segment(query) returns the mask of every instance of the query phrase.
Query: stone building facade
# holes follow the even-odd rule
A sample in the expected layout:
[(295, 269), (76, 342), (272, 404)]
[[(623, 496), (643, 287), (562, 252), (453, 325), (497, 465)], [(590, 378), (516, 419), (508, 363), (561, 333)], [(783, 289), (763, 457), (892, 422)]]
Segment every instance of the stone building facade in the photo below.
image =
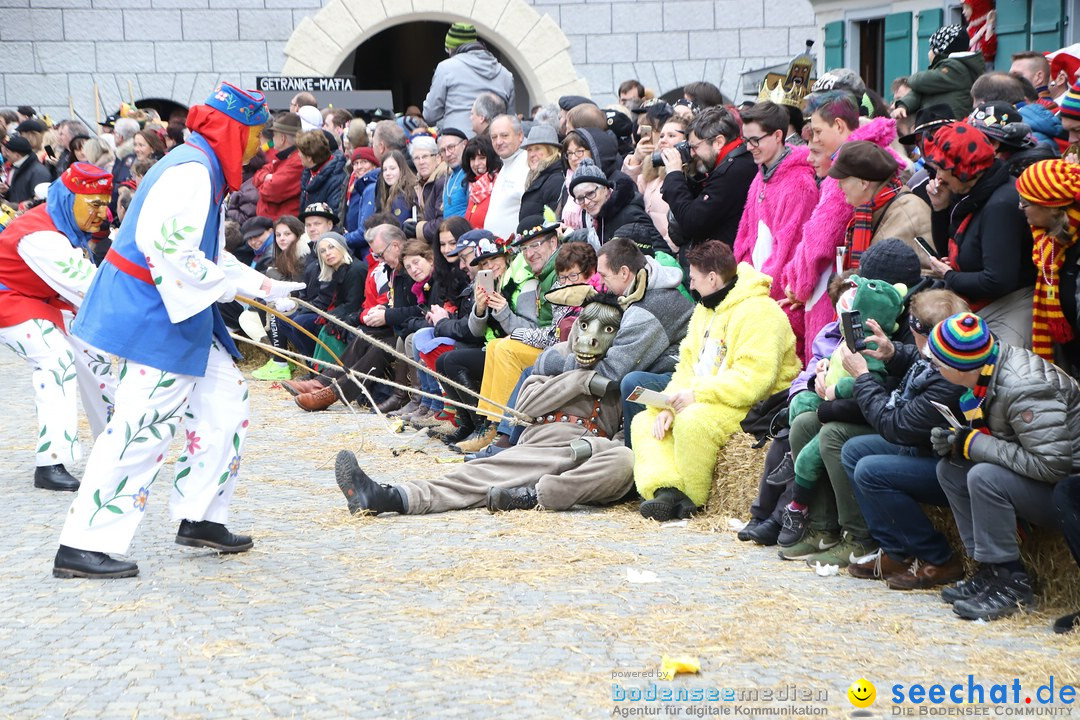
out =
[(0, 0), (0, 107), (31, 104), (55, 117), (67, 117), (69, 104), (83, 117), (93, 119), (95, 82), (104, 108), (115, 109), (122, 100), (165, 99), (184, 105), (202, 100), (220, 79), (252, 86), (258, 75), (333, 75), (357, 48), (384, 30), (408, 23), (470, 21), (519, 74), (533, 104), (565, 94), (588, 94), (603, 102), (614, 101), (619, 82), (634, 76), (661, 95), (689, 82), (704, 79), (718, 84), (727, 97), (739, 96), (739, 77), (744, 71), (786, 61), (804, 49), (805, 39), (819, 36), (810, 0), (389, 0)]

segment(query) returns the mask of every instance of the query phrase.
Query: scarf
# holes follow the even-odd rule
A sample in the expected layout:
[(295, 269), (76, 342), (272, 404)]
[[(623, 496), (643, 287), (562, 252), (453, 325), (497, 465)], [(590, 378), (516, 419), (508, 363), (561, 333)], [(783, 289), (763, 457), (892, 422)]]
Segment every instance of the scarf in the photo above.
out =
[(68, 240), (73, 248), (87, 250), (92, 235), (79, 227), (75, 220), (73, 211), (75, 194), (59, 179), (52, 182), (49, 186), (46, 198), (46, 211), (54, 225)]
[(847, 227), (845, 241), (847, 249), (844, 262), (844, 269), (858, 269), (861, 255), (869, 248), (873, 237), (874, 229), (873, 217), (876, 212), (885, 207), (902, 191), (903, 187), (895, 176), (887, 181), (869, 202), (855, 208), (854, 213)]
[(430, 275), (423, 280), (413, 283), (410, 290), (417, 299), (419, 305), (426, 305), (426, 295), (431, 289), (431, 277)]
[[(965, 392), (958, 401), (964, 416), (975, 431), (989, 435), (990, 431), (986, 423), (982, 407), (985, 400), (990, 382), (996, 369), (996, 365), (1000, 352), (1000, 343), (996, 341), (986, 362), (980, 372), (980, 376), (974, 388)], [(965, 457), (967, 457), (967, 448), (965, 448)]]
[(1038, 271), (1034, 293), (1032, 351), (1050, 362), (1054, 361), (1053, 344), (1065, 344), (1072, 339), (1074, 334), (1070, 324), (1062, 312), (1059, 289), (1060, 285), (1060, 271), (1064, 262), (1066, 251), (1076, 243), (1080, 226), (1080, 210), (1072, 205), (1067, 211), (1066, 238), (1050, 233), (1044, 228), (1031, 227), (1034, 240), (1032, 259)]
[(726, 156), (731, 152), (743, 144), (743, 138), (740, 136), (724, 145), (718, 152), (713, 168), (714, 169), (719, 166)]
[(490, 197), (495, 179), (495, 174), (486, 172), (483, 176), (478, 176), (476, 180), (469, 184), (469, 202), (475, 211), (476, 207), (483, 203)]

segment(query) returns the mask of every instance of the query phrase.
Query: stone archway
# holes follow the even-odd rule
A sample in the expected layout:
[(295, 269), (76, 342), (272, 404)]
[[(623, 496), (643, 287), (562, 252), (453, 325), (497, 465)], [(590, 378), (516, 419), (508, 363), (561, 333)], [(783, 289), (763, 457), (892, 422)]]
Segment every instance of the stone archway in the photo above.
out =
[(570, 94), (589, 95), (588, 83), (579, 76), (572, 63), (568, 39), (550, 15), (542, 15), (523, 0), (381, 0), (330, 0), (325, 7), (313, 16), (304, 18), (291, 34), (284, 51), (287, 58), (281, 72), (285, 75), (334, 75), (351, 52), (362, 43), (385, 29), (404, 23), (422, 20), (445, 22), (470, 22), (476, 26), (481, 37), (509, 58), (519, 72), (533, 104), (555, 101), (560, 96)]

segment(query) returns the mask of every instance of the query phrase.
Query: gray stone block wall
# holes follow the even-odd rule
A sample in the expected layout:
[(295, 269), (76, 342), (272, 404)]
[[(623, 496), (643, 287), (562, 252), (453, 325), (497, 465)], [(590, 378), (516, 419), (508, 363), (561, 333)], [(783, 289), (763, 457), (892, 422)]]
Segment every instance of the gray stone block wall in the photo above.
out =
[[(97, 82), (105, 113), (129, 98), (129, 80), (136, 99), (158, 96), (185, 104), (202, 100), (221, 78), (251, 86), (256, 75), (279, 72), (285, 61), (284, 49), (291, 34), (303, 20), (316, 14), (328, 0), (0, 0), (0, 106), (35, 105), (55, 118), (66, 117), (69, 95), (82, 116), (93, 119), (93, 83)], [(684, 0), (527, 0), (539, 12), (548, 14), (566, 33), (575, 70), (588, 81), (591, 93), (600, 103), (613, 102), (620, 82), (633, 76), (661, 94), (694, 80), (706, 79), (718, 84), (728, 97), (738, 93), (740, 73), (800, 53), (807, 38), (818, 36), (810, 0)]]

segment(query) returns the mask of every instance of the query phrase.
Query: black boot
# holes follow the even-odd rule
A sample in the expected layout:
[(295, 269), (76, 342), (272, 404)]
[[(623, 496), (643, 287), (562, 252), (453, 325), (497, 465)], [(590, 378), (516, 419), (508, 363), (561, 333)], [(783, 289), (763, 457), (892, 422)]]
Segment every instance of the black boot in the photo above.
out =
[(750, 533), (765, 521), (752, 517), (742, 529), (737, 532), (737, 539), (740, 541), (747, 542), (752, 539)]
[(118, 578), (133, 577), (137, 575), (139, 571), (137, 565), (133, 562), (119, 561), (102, 552), (82, 550), (60, 545), (54, 560), (53, 576), (60, 578)]
[(534, 487), (528, 487), (508, 488), (493, 487), (488, 489), (486, 504), (488, 509), (491, 513), (502, 511), (535, 509), (538, 505), (538, 496)]
[[(410, 400), (408, 393), (404, 390), (400, 388), (391, 388), (391, 393), (388, 398), (377, 405), (377, 409), (384, 414), (397, 410), (405, 406)], [(409, 386), (409, 372), (410, 366), (400, 359), (394, 361), (392, 376), (393, 381), (400, 386)]]
[(175, 544), (192, 547), (204, 547), (213, 549), (223, 553), (235, 553), (244, 552), (253, 548), (253, 541), (250, 536), (238, 535), (231, 532), (222, 524), (209, 521), (200, 521), (182, 520), (175, 538)]
[[(474, 433), (476, 425), (476, 417), (473, 412), (461, 407), (455, 406), (457, 426), (453, 432), (443, 437), (442, 441), (450, 447), (464, 441)], [(473, 398), (462, 391), (447, 384), (444, 389), (449, 399), (468, 404), (473, 404)], [(472, 387), (472, 381), (466, 372), (461, 371), (449, 377), (465, 387)]]
[(404, 494), (396, 486), (376, 483), (360, 468), (353, 453), (343, 450), (338, 453), (335, 463), (335, 475), (336, 481), (346, 498), (351, 514), (364, 513), (376, 515), (387, 512), (406, 513)]
[(44, 489), (58, 491), (77, 491), (81, 483), (69, 473), (63, 464), (56, 465), (36, 467), (34, 477), (34, 487)]
[(689, 518), (696, 509), (695, 505), (681, 490), (670, 487), (658, 488), (652, 499), (642, 502), (640, 509), (641, 516), (663, 522), (674, 519), (680, 519)]
[(1061, 634), (1070, 632), (1076, 629), (1080, 629), (1080, 612), (1076, 612), (1058, 618), (1053, 625), (1053, 632)]

